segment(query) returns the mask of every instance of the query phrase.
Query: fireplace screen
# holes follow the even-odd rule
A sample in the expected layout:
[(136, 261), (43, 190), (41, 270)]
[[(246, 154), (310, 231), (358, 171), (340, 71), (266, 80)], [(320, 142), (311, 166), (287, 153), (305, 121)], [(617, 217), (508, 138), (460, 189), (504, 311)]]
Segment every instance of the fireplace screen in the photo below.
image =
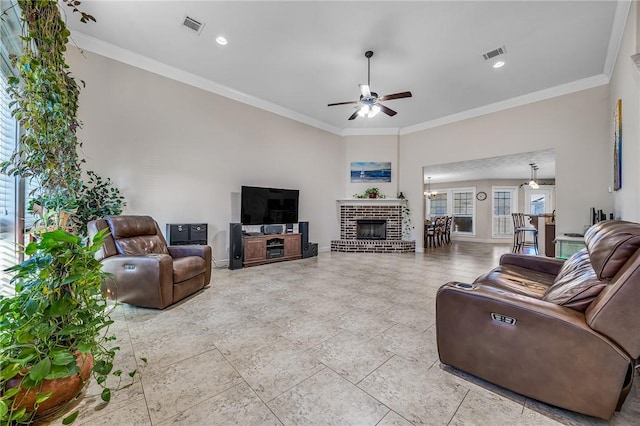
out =
[(357, 220), (357, 239), (362, 239), (385, 240), (386, 238), (386, 220), (364, 220), (360, 219), (362, 220)]

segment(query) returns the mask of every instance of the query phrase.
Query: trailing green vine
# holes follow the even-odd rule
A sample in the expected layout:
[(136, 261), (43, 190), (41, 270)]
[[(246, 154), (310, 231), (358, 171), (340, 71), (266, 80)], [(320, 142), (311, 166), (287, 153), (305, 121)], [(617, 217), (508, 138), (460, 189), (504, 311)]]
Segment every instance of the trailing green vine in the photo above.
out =
[[(80, 162), (77, 151), (79, 144), (76, 133), (81, 124), (77, 119), (78, 101), (80, 86), (71, 74), (64, 56), (70, 33), (62, 18), (56, 1), (18, 0), (23, 22), (23, 50), (21, 55), (13, 58), (13, 63), (19, 75), (8, 78), (9, 92), (13, 100), (10, 105), (13, 115), (19, 123), (22, 131), (19, 150), (0, 166), (3, 173), (37, 179), (43, 193), (49, 196), (71, 196), (81, 185)], [(66, 4), (77, 10), (80, 1), (64, 0)], [(81, 13), (81, 21), (96, 21), (89, 14)]]

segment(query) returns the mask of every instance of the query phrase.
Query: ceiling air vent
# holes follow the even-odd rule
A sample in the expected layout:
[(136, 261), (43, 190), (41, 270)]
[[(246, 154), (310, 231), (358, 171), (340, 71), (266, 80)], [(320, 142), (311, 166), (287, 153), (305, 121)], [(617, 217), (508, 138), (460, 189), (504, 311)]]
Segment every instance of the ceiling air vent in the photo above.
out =
[(506, 53), (506, 49), (505, 46), (503, 46), (483, 54), (484, 59), (487, 60), (491, 59), (495, 57)]
[(197, 34), (200, 34), (201, 31), (204, 26), (204, 24), (188, 16), (185, 16), (182, 25)]

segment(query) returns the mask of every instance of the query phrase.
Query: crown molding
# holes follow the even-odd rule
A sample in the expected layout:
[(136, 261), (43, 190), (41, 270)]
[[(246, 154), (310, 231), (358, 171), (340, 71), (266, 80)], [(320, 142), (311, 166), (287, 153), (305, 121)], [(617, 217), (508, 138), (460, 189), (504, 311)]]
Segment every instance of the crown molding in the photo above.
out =
[(344, 130), (267, 101), (239, 91), (169, 65), (160, 62), (139, 54), (103, 41), (83, 33), (74, 31), (71, 38), (76, 45), (80, 48), (106, 57), (185, 84), (264, 110), (340, 136)]
[(399, 134), (404, 135), (413, 133), (485, 115), (552, 98), (604, 85), (609, 84), (609, 77), (603, 74), (597, 75), (568, 83), (506, 100), (443, 117), (419, 124), (402, 128)]
[(632, 2), (629, 0), (624, 0), (622, 1), (618, 1), (614, 17), (613, 23), (603, 70), (603, 74), (610, 78), (613, 72), (621, 43), (624, 34), (624, 30)]

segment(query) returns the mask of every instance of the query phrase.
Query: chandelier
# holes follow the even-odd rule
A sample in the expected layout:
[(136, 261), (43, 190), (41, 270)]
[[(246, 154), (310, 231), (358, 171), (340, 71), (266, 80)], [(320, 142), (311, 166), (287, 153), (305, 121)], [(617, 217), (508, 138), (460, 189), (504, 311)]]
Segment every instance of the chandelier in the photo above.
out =
[(427, 196), (428, 199), (430, 199), (436, 196), (437, 195), (437, 191), (431, 191), (430, 181), (431, 177), (427, 177), (428, 181), (427, 186), (427, 191), (424, 192), (424, 195)]

